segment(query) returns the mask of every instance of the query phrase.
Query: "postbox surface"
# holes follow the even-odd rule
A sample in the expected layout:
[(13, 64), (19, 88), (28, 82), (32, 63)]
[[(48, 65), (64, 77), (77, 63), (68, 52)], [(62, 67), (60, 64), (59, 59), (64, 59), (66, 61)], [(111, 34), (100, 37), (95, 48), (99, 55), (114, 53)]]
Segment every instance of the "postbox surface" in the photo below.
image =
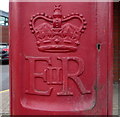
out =
[(108, 62), (108, 56), (112, 56), (108, 50), (111, 46), (111, 41), (109, 38), (109, 30), (111, 22), (108, 20), (110, 11), (108, 10), (110, 6), (109, 3), (84, 2), (10, 2), (10, 36), (11, 58), (10, 62), (11, 82), (11, 114), (14, 115), (107, 115), (110, 107), (111, 109), (111, 101), (108, 95), (110, 88), (108, 88), (108, 84), (112, 82), (111, 81), (108, 76), (108, 70), (111, 70), (108, 66), (110, 59)]

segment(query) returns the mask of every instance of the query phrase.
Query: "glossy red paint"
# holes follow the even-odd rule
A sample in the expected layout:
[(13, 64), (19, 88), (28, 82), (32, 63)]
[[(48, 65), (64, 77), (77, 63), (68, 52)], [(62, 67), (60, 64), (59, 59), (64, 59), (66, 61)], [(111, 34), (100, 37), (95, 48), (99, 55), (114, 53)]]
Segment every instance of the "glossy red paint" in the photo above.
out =
[(111, 3), (104, 3), (88, 2), (84, 3), (80, 2), (51, 2), (41, 3), (33, 2), (10, 2), (10, 55), (11, 97), (11, 102), (10, 107), (12, 115), (107, 115), (112, 113), (111, 109), (112, 99), (110, 93), (112, 89), (112, 68), (111, 64), (112, 60), (111, 58), (112, 48), (111, 27), (112, 21), (107, 19), (111, 18)]

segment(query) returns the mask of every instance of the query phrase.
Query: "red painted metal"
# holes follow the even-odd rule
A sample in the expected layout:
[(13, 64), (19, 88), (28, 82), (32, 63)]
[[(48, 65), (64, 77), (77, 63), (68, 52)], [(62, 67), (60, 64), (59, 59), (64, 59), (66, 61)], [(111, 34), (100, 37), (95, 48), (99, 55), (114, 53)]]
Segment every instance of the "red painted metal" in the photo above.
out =
[(10, 107), (12, 115), (106, 115), (111, 114), (112, 103), (111, 99), (112, 99), (109, 93), (112, 89), (111, 66), (112, 59), (108, 59), (112, 57), (111, 52), (111, 32), (111, 20), (107, 21), (111, 17), (109, 8), (111, 8), (110, 3), (104, 3), (88, 2), (84, 3), (80, 2), (61, 2), (53, 3), (45, 2), (47, 3), (41, 2), (40, 3), (34, 2), (10, 2), (10, 56), (11, 90), (11, 105)]

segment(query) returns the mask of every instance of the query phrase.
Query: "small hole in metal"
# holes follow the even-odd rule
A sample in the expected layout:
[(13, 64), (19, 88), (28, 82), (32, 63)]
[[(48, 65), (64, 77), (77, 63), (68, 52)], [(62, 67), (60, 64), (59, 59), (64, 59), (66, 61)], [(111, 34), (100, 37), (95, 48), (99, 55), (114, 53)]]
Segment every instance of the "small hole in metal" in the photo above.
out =
[(101, 47), (100, 43), (99, 45), (98, 43), (97, 46), (98, 51), (100, 51)]

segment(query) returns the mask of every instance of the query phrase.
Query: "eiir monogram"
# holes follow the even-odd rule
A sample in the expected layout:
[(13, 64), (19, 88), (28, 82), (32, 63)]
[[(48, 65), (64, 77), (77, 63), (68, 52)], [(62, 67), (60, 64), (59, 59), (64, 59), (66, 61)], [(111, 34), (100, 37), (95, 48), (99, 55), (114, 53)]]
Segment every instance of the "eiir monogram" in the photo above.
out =
[[(92, 93), (86, 89), (82, 82), (80, 78), (80, 76), (84, 71), (84, 63), (82, 59), (78, 57), (57, 57), (56, 60), (61, 61), (62, 65), (61, 67), (55, 67), (52, 65), (52, 61), (53, 62), (51, 57), (26, 57), (26, 58), (29, 62), (29, 68), (30, 72), (29, 70), (30, 75), (29, 86), (27, 90), (25, 91), (28, 93), (40, 95), (51, 95), (53, 88), (54, 87), (49, 87), (49, 89), (45, 91), (39, 90), (39, 91), (34, 88), (35, 87), (34, 85), (34, 81), (36, 77), (38, 78), (42, 78), (43, 80), (43, 82), (47, 83), (49, 85), (62, 85), (62, 90), (57, 93), (58, 96), (72, 96), (73, 94), (74, 93), (69, 90), (68, 81), (70, 79), (72, 79), (78, 88), (78, 89), (82, 95)], [(45, 68), (43, 73), (36, 73), (34, 70), (35, 63), (36, 61), (41, 62), (46, 62), (48, 65), (49, 66)], [(77, 63), (78, 67), (77, 71), (74, 73), (69, 73), (68, 68), (68, 62), (71, 61), (72, 61)], [(61, 70), (63, 74), (62, 79), (62, 81), (60, 81), (60, 70)], [(55, 76), (56, 76), (54, 80), (52, 79), (53, 77), (53, 70), (55, 70)], [(38, 66), (41, 67), (43, 66)], [(49, 73), (48, 75), (46, 74)]]

